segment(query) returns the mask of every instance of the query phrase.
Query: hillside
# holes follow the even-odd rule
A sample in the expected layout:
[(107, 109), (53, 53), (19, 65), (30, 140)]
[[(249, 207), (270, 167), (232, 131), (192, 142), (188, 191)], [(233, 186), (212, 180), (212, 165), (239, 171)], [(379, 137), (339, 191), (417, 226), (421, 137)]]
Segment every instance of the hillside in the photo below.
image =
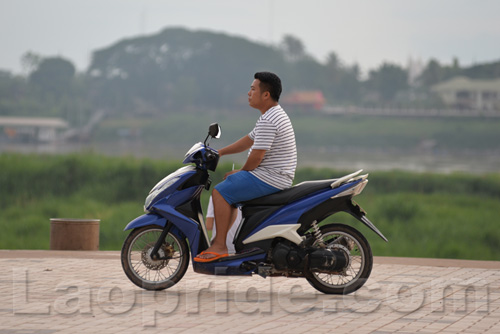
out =
[(490, 79), (499, 77), (500, 61), (461, 68), (457, 59), (452, 65), (442, 64), (434, 60), (429, 61), (420, 76), (409, 81), (409, 70), (387, 61), (366, 73), (361, 73), (357, 64), (347, 64), (332, 50), (324, 60), (318, 60), (308, 54), (305, 44), (296, 37), (286, 36), (275, 46), (249, 40), (241, 37), (202, 30), (190, 30), (182, 28), (168, 28), (155, 34), (127, 38), (92, 52), (92, 63), (85, 73), (77, 73), (70, 59), (57, 56), (44, 57), (32, 52), (26, 53), (21, 59), (31, 70), (25, 77), (12, 75), (8, 72), (0, 71), (0, 115), (62, 117), (71, 124), (78, 125), (84, 124), (95, 111), (105, 109), (119, 116), (126, 114), (155, 115), (197, 110), (197, 111), (242, 109), (246, 106), (244, 97), (255, 71), (268, 70), (278, 73), (284, 81), (284, 96), (298, 91), (320, 92), (324, 97), (327, 106), (340, 107), (354, 106), (398, 109), (403, 108), (442, 108), (444, 103), (429, 90), (431, 86), (455, 76)]

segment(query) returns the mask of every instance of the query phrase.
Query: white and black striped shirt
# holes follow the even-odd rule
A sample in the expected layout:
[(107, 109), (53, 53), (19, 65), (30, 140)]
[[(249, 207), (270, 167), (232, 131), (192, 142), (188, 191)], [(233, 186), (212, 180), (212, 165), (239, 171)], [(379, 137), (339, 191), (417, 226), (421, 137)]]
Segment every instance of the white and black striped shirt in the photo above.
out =
[(278, 105), (271, 108), (262, 115), (258, 120), (255, 127), (248, 136), (254, 141), (253, 145), (251, 149), (266, 150), (263, 160), (258, 167), (250, 172), (262, 181), (278, 189), (284, 189), (290, 187), (292, 184), (297, 163), (296, 145), (294, 131), (292, 125), (288, 116), (279, 104)]

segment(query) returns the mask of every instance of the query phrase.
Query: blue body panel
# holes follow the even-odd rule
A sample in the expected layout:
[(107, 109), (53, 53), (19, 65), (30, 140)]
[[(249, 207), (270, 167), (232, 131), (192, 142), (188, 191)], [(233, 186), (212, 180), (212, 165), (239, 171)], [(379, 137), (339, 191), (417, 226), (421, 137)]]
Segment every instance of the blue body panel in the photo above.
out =
[[(193, 175), (196, 174), (196, 169), (192, 166), (186, 166), (179, 169), (167, 176), (154, 187), (151, 191), (146, 200), (145, 207), (149, 211), (155, 204), (155, 203), (163, 199), (168, 199), (173, 195), (177, 196), (177, 188)], [(160, 185), (170, 180), (176, 181), (165, 188)]]
[(328, 189), (319, 191), (308, 196), (304, 197), (281, 208), (276, 211), (263, 221), (259, 225), (252, 233), (247, 236), (247, 238), (266, 227), (273, 225), (288, 224), (296, 224), (304, 213), (317, 205), (342, 192), (358, 184), (361, 180), (347, 184), (334, 189)]
[(198, 254), (198, 248), (200, 237), (202, 234), (199, 223), (175, 210), (176, 207), (185, 203), (193, 199), (196, 194), (201, 191), (200, 187), (192, 187), (175, 192), (167, 197), (156, 202), (153, 207), (155, 211), (144, 215), (143, 215), (133, 220), (126, 226), (125, 230), (129, 230), (135, 228), (150, 225), (156, 225), (161, 227), (165, 226), (167, 221), (173, 222), (173, 224), (180, 233), (180, 237), (186, 237), (189, 241), (191, 248), (192, 254)]
[(128, 224), (127, 225), (124, 230), (125, 231), (145, 226), (152, 225), (156, 225), (160, 227), (164, 227), (166, 224), (166, 219), (158, 215), (149, 213), (150, 214), (145, 214), (140, 216), (136, 218)]
[(242, 263), (248, 261), (257, 262), (255, 263), (263, 262), (267, 256), (266, 253), (261, 253), (263, 254), (251, 255), (244, 257), (239, 257), (235, 259), (228, 257), (223, 261), (202, 263), (193, 261), (193, 268), (195, 272), (200, 273), (211, 275), (234, 276), (248, 276), (253, 274), (255, 270), (246, 270), (241, 267)]

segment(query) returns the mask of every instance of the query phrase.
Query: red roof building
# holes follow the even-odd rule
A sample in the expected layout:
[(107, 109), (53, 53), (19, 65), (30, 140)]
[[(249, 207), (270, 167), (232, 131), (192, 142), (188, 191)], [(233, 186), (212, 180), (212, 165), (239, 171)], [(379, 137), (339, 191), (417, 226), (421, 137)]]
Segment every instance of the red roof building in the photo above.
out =
[(294, 91), (282, 97), (282, 104), (287, 107), (304, 109), (308, 108), (316, 110), (321, 110), (324, 106), (326, 101), (321, 91)]

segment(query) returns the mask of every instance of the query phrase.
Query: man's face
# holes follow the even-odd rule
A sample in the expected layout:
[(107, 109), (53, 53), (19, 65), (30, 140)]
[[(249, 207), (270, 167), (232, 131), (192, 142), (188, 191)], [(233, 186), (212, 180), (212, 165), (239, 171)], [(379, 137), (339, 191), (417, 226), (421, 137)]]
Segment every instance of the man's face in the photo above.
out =
[(250, 89), (248, 93), (248, 97), (249, 105), (254, 108), (259, 109), (263, 102), (263, 95), (265, 95), (261, 92), (260, 85), (260, 80), (256, 79), (252, 82)]

